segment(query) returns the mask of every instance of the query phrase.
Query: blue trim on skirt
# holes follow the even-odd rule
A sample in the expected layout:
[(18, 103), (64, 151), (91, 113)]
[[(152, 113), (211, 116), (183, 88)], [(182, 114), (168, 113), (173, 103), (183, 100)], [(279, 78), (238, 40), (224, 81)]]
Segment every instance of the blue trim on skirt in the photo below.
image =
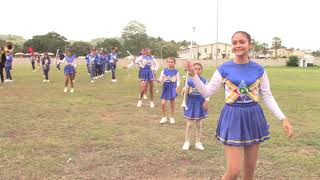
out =
[(225, 104), (221, 113), (217, 127), (216, 132), (216, 138), (221, 142), (226, 145), (244, 146), (248, 146), (254, 144), (258, 144), (266, 140), (270, 139), (270, 135), (269, 130), (270, 126), (266, 120), (261, 106), (257, 103), (238, 104), (234, 103), (235, 104)]

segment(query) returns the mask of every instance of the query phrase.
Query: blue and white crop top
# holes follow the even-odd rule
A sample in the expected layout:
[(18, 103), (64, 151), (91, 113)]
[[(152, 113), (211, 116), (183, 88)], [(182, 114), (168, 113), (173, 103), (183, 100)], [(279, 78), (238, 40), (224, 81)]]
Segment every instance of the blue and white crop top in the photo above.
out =
[(216, 93), (222, 84), (224, 85), (225, 93), (225, 100), (227, 104), (243, 104), (247, 103), (258, 102), (260, 95), (264, 102), (277, 118), (281, 120), (286, 117), (285, 116), (280, 109), (273, 96), (271, 92), (268, 78), (264, 68), (260, 65), (250, 60), (247, 64), (236, 64), (231, 60), (221, 65), (215, 72), (209, 83), (206, 85), (204, 85), (197, 75), (192, 78), (198, 90), (203, 97), (208, 97)]

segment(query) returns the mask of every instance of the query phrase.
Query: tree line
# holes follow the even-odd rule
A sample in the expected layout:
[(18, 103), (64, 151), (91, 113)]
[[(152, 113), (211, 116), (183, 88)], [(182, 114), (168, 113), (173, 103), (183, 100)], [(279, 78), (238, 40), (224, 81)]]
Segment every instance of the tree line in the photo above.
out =
[[(66, 48), (71, 47), (75, 52), (79, 56), (83, 56), (87, 54), (93, 48), (105, 51), (109, 51), (113, 47), (118, 47), (121, 56), (125, 57), (129, 55), (127, 51), (134, 55), (138, 55), (141, 49), (147, 47), (152, 49), (154, 55), (160, 58), (161, 56), (164, 58), (171, 56), (176, 58), (178, 55), (178, 51), (180, 47), (186, 47), (191, 43), (185, 40), (178, 42), (172, 41), (166, 41), (160, 37), (152, 37), (146, 34), (146, 26), (139, 22), (135, 21), (131, 21), (122, 29), (121, 37), (117, 38), (100, 38), (94, 39), (90, 42), (80, 41), (70, 41), (64, 36), (56, 32), (50, 32), (44, 35), (38, 35), (34, 36), (30, 39), (21, 42), (21, 36), (0, 37), (0, 44), (2, 47), (5, 43), (5, 40), (13, 41), (14, 47), (14, 53), (18, 52), (22, 52), (27, 53), (27, 49), (31, 47), (37, 52), (42, 52), (46, 51), (55, 53), (58, 48), (60, 52), (64, 52)], [(19, 38), (19, 42), (15, 40)]]
[[(10, 35), (0, 35), (0, 43), (1, 47), (5, 44), (5, 40), (13, 41), (14, 47), (14, 52), (22, 52), (26, 53), (28, 48), (32, 47), (35, 51), (40, 52), (46, 51), (55, 53), (58, 48), (63, 53), (67, 47), (71, 47), (79, 56), (85, 56), (90, 50), (94, 48), (106, 51), (109, 51), (113, 47), (118, 47), (121, 57), (128, 56), (127, 51), (134, 55), (138, 55), (141, 49), (147, 47), (152, 49), (154, 55), (159, 58), (161, 57), (165, 58), (170, 56), (173, 57), (178, 57), (178, 52), (181, 47), (188, 47), (191, 43), (185, 40), (177, 42), (173, 40), (169, 41), (166, 41), (160, 37), (152, 37), (146, 34), (146, 25), (136, 21), (131, 21), (122, 29), (121, 37), (115, 38), (100, 38), (94, 39), (89, 42), (81, 41), (70, 41), (62, 35), (56, 32), (50, 32), (44, 35), (37, 35), (27, 40), (20, 36)], [(272, 40), (272, 44), (270, 48), (268, 44), (259, 42), (254, 39), (252, 41), (253, 48), (252, 49), (254, 55), (261, 54), (267, 55), (269, 49), (274, 49), (277, 57), (277, 50), (281, 48), (286, 48), (282, 44), (281, 37), (274, 37)], [(320, 55), (320, 51), (314, 51), (311, 55), (319, 57)]]

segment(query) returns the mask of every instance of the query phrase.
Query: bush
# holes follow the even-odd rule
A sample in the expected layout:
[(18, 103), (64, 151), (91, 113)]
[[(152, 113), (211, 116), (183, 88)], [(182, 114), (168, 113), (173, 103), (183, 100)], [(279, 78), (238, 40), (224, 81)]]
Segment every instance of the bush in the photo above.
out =
[(286, 63), (287, 66), (290, 67), (297, 67), (298, 65), (298, 57), (296, 56), (290, 56), (288, 61)]
[(312, 63), (307, 63), (307, 67), (314, 67), (314, 64)]

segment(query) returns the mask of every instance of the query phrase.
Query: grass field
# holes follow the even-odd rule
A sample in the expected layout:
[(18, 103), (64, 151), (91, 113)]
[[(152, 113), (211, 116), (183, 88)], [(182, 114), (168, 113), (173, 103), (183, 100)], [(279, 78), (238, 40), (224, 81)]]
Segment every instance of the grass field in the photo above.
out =
[[(43, 83), (40, 70), (33, 73), (29, 64), (22, 64), (14, 66), (13, 74), (14, 82), (0, 86), (0, 179), (217, 179), (222, 176), (226, 166), (224, 158), (223, 147), (214, 137), (214, 133), (218, 117), (224, 102), (222, 88), (217, 95), (211, 98), (209, 105), (209, 117), (204, 120), (204, 127), (202, 142), (207, 150), (201, 152), (191, 148), (187, 153), (181, 150), (183, 142), (186, 123), (182, 116), (181, 103), (181, 95), (177, 100), (176, 125), (160, 125), (160, 93), (156, 94), (155, 103), (157, 108), (151, 109), (147, 106), (148, 101), (140, 108), (136, 107), (138, 91), (137, 69), (125, 70), (118, 68), (118, 83), (111, 83), (110, 74), (90, 84), (85, 66), (78, 66), (78, 71), (75, 87), (75, 93), (63, 93), (63, 73), (52, 68), (50, 74), (51, 83)], [(320, 68), (302, 69), (298, 68), (268, 67), (267, 70), (273, 93), (282, 110), (289, 118), (294, 127), (295, 134), (293, 140), (288, 140), (282, 130), (281, 123), (271, 113), (264, 105), (265, 114), (271, 125), (271, 140), (262, 143), (256, 173), (258, 179), (320, 179), (320, 90)], [(215, 67), (206, 67), (204, 76), (210, 78)], [(195, 132), (191, 137), (194, 144)]]

